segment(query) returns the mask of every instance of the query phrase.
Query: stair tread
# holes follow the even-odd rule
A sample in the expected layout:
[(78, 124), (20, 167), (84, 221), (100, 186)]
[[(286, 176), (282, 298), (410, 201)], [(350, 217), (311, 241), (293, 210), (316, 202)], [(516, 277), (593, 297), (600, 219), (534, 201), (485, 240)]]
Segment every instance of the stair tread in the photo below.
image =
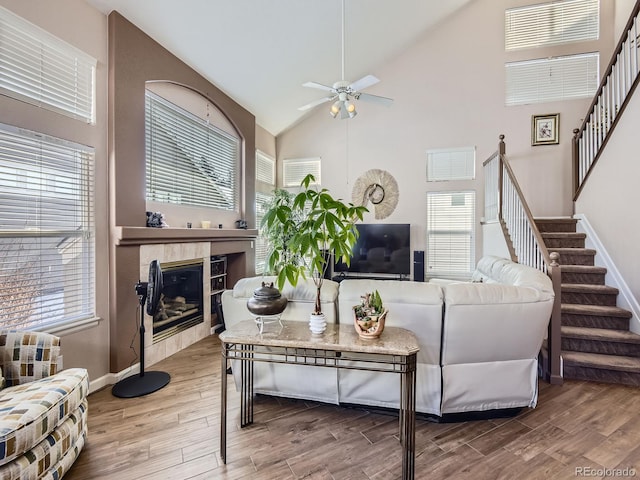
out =
[(584, 339), (628, 343), (635, 343), (640, 344), (640, 335), (626, 330), (620, 330), (586, 327), (562, 326), (561, 331), (563, 337), (568, 337)]
[(533, 220), (536, 222), (549, 223), (577, 223), (578, 220), (574, 218), (570, 217), (537, 217)]
[(611, 286), (595, 284), (569, 283), (562, 283), (561, 286), (562, 292), (581, 293), (586, 293), (609, 294), (616, 295), (619, 293), (619, 289)]
[(547, 249), (551, 252), (563, 253), (574, 254), (591, 254), (595, 255), (597, 250), (587, 248), (571, 247), (552, 247)]
[(586, 233), (576, 232), (541, 232), (541, 236), (544, 238), (550, 238), (548, 239), (555, 238), (553, 239), (562, 238), (560, 239), (567, 238), (575, 238), (586, 239)]
[(578, 273), (602, 273), (606, 274), (608, 270), (604, 267), (583, 265), (562, 265), (561, 268), (563, 272)]
[(607, 369), (632, 372), (640, 372), (640, 358), (636, 357), (630, 357), (613, 355), (590, 353), (567, 351), (562, 350), (561, 354), (563, 358), (563, 362), (566, 364), (602, 369)]
[(609, 316), (627, 318), (631, 318), (632, 312), (619, 307), (611, 306), (589, 305), (561, 303), (561, 309), (562, 313), (569, 313), (587, 315)]

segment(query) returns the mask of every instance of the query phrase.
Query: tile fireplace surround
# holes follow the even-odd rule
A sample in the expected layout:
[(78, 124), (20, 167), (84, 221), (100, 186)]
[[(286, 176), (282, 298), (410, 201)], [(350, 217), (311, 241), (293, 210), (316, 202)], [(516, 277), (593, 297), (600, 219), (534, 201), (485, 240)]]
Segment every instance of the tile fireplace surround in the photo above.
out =
[(145, 335), (145, 357), (147, 365), (151, 365), (170, 356), (211, 334), (211, 326), (210, 267), (209, 261), (211, 248), (209, 242), (177, 243), (146, 245), (140, 245), (140, 279), (148, 278), (149, 265), (152, 260), (156, 259), (160, 263), (190, 260), (203, 261), (203, 322), (169, 337), (154, 344), (152, 334), (153, 330), (152, 317), (145, 313), (144, 318), (145, 331), (151, 334)]
[[(134, 260), (138, 267), (128, 275), (137, 275), (141, 281), (147, 281), (149, 273), (149, 265), (152, 260), (156, 260), (160, 263), (194, 260), (203, 262), (203, 313), (204, 321), (165, 339), (153, 342), (153, 331), (152, 318), (144, 312), (145, 340), (145, 366), (151, 366), (211, 334), (212, 324), (211, 306), (210, 257), (214, 255), (227, 255), (227, 288), (231, 288), (239, 279), (253, 274), (256, 230), (216, 229), (198, 229), (127, 227), (117, 227), (116, 232), (116, 253), (130, 251), (124, 258)], [(131, 281), (125, 277), (120, 277), (119, 282), (128, 301), (131, 302)], [(127, 321), (135, 314), (129, 313), (118, 315)], [(120, 354), (120, 358), (128, 358), (129, 353), (124, 350), (124, 354)], [(114, 371), (122, 370), (121, 366)]]

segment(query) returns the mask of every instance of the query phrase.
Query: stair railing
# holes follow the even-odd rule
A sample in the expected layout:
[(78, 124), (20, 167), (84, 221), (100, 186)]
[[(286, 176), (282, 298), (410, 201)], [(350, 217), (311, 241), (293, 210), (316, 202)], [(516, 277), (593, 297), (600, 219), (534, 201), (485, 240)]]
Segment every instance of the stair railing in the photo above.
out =
[(573, 181), (574, 201), (577, 199), (584, 185), (617, 123), (640, 79), (640, 28), (638, 17), (640, 10), (640, 0), (637, 0), (634, 8), (608, 66), (595, 96), (580, 128), (574, 130), (572, 150), (573, 160)]
[(498, 150), (483, 163), (485, 178), (485, 221), (498, 221), (501, 226), (513, 261), (541, 270), (550, 276), (555, 294), (551, 318), (549, 323), (547, 341), (547, 357), (543, 363), (544, 378), (552, 384), (562, 384), (561, 357), (561, 268), (558, 262), (559, 254), (549, 252), (539, 231), (513, 172), (506, 157), (504, 135), (500, 135)]

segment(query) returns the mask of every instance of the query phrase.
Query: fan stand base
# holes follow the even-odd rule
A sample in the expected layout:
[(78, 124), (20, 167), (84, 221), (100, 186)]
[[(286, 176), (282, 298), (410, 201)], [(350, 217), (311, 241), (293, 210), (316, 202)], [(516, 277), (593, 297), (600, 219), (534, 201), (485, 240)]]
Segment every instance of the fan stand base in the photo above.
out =
[(159, 371), (151, 371), (143, 373), (145, 375), (135, 375), (122, 379), (113, 386), (112, 391), (113, 395), (120, 398), (133, 398), (143, 396), (154, 392), (166, 386), (170, 381), (170, 376), (168, 373)]

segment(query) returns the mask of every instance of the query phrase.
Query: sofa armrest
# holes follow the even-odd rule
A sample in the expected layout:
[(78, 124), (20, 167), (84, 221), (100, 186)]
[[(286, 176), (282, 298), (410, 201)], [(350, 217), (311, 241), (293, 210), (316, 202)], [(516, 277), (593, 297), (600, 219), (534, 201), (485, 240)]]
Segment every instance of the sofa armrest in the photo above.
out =
[(57, 373), (58, 358), (60, 353), (60, 337), (41, 332), (15, 331), (0, 331), (0, 366), (5, 379), (5, 386), (9, 387), (34, 381)]

